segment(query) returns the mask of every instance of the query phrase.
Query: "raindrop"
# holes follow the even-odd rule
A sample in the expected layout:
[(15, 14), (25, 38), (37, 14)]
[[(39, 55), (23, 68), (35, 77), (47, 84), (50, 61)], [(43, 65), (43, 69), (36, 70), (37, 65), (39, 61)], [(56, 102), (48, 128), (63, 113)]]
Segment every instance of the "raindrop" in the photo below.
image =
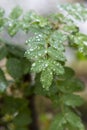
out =
[(49, 64), (45, 64), (45, 67), (49, 66), (47, 65)]
[(40, 42), (41, 41), (38, 37), (37, 41)]
[(39, 53), (38, 56), (41, 56), (43, 54)]
[(42, 37), (42, 35), (40, 34), (37, 36)]
[(45, 50), (45, 53), (47, 53), (47, 50)]
[(36, 64), (34, 63), (32, 64), (33, 68)]
[(30, 47), (30, 51), (33, 51), (35, 49), (31, 48)]
[(28, 52), (27, 50), (27, 54), (30, 54), (29, 50)]
[(56, 71), (56, 69), (53, 69), (53, 71)]
[(9, 27), (12, 27), (13, 26), (12, 23), (9, 23)]
[(37, 56), (34, 57), (37, 59)]
[(28, 44), (28, 40), (26, 40), (26, 44)]
[(50, 75), (52, 75), (52, 72), (50, 72)]
[(84, 41), (84, 44), (87, 45), (87, 42)]

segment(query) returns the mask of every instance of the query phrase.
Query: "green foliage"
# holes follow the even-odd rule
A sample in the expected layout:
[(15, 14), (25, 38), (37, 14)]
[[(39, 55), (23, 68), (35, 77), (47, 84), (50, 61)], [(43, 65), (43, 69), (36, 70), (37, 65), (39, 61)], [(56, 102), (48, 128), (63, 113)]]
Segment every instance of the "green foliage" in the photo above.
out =
[[(74, 130), (72, 129), (77, 130), (77, 129), (80, 130), (84, 130), (85, 129), (80, 119), (76, 114), (71, 111), (67, 110), (69, 111), (67, 111), (62, 114), (62, 113), (56, 116), (52, 124), (51, 125), (50, 130), (55, 130), (53, 129), (58, 130), (58, 129), (62, 130), (68, 127), (68, 125), (70, 129), (71, 128), (70, 130)], [(70, 123), (70, 127), (69, 125)]]
[(22, 65), (21, 63), (18, 59), (14, 58), (9, 58), (6, 65), (7, 66), (7, 70), (11, 76), (15, 79), (17, 79), (21, 78), (22, 74), (23, 76)]
[[(28, 101), (26, 99), (22, 98), (15, 98), (11, 96), (10, 98), (10, 96), (6, 96), (3, 101), (4, 101), (4, 104), (2, 106), (3, 110), (2, 108), (1, 112), (3, 115), (2, 121), (3, 119), (3, 121), (8, 123), (8, 127), (10, 130), (9, 126), (12, 125), (14, 126), (14, 130), (18, 130), (16, 129), (24, 127), (27, 125), (31, 122), (30, 116), (30, 112), (27, 107), (28, 105)], [(13, 130), (13, 128), (11, 129)]]
[[(9, 129), (10, 130), (28, 130), (28, 126), (31, 122), (30, 114), (29, 105), (27, 98), (33, 94), (42, 95), (50, 99), (57, 108), (59, 107), (60, 111), (61, 111), (54, 119), (51, 126), (50, 125), (50, 130), (65, 130), (63, 129), (72, 130), (85, 130), (85, 129), (79, 116), (75, 111), (76, 107), (78, 107), (84, 103), (83, 99), (79, 96), (74, 93), (75, 92), (82, 91), (84, 88), (84, 84), (81, 80), (76, 77), (74, 70), (66, 66), (66, 55), (65, 57), (66, 46), (73, 48), (78, 52), (76, 53), (81, 53), (85, 58), (87, 55), (87, 36), (79, 32), (79, 29), (75, 23), (79, 20), (83, 21), (87, 19), (87, 9), (82, 6), (83, 5), (78, 4), (74, 5), (70, 4), (65, 4), (67, 5), (62, 5), (58, 6), (61, 12), (54, 14), (52, 14), (46, 17), (41, 16), (36, 13), (32, 11), (27, 12), (26, 14), (22, 15), (22, 9), (18, 6), (13, 9), (7, 18), (5, 18), (4, 13), (5, 13), (3, 9), (0, 9), (0, 30), (1, 32), (4, 28), (12, 38), (14, 36), (18, 33), (17, 32), (21, 30), (32, 35), (29, 38), (26, 42), (26, 46), (27, 46), (26, 50), (22, 49), (17, 46), (9, 44), (9, 43), (0, 37), (0, 60), (6, 59), (5, 67), (5, 71), (2, 69), (0, 69), (0, 98), (1, 102), (0, 107), (0, 125), (4, 124), (5, 130)], [(5, 76), (5, 72), (9, 74), (11, 78), (7, 80)], [(68, 17), (65, 16), (68, 15)]]
[(87, 9), (85, 8), (84, 10), (84, 5), (78, 4), (80, 3), (74, 4), (73, 5), (68, 3), (64, 5), (60, 5), (57, 7), (61, 10), (66, 11), (66, 13), (72, 17), (77, 20), (82, 20), (83, 21), (87, 19)]
[(0, 93), (2, 93), (6, 90), (8, 83), (5, 77), (4, 73), (0, 68)]
[(10, 14), (9, 18), (10, 16), (10, 18), (15, 20), (15, 19), (19, 18), (19, 17), (22, 13), (22, 9), (18, 6), (14, 8)]

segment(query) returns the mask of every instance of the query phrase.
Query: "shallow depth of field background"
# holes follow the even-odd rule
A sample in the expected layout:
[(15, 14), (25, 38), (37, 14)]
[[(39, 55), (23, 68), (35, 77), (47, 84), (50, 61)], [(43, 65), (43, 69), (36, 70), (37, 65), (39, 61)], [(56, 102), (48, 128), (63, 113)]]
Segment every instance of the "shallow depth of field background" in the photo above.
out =
[[(82, 0), (0, 0), (0, 7), (3, 7), (5, 9), (6, 13), (6, 15), (8, 15), (14, 6), (19, 5), (23, 8), (24, 12), (28, 11), (29, 10), (34, 10), (38, 13), (42, 15), (49, 15), (47, 14), (58, 12), (57, 5), (57, 4), (61, 3), (72, 2), (72, 3), (79, 2), (84, 3), (86, 6), (86, 1)], [(39, 122), (41, 129), (42, 130), (48, 130), (48, 127), (53, 117), (53, 116), (57, 110), (53, 111), (54, 108), (52, 108), (51, 103), (50, 101), (42, 97), (37, 96), (36, 99), (37, 112), (39, 113)], [(76, 71), (78, 77), (79, 77), (84, 81), (86, 86), (84, 92), (80, 93), (79, 93), (85, 100), (87, 102), (87, 61), (85, 60), (81, 61), (75, 58), (75, 57), (73, 53), (74, 51), (67, 48), (66, 54), (68, 61), (67, 60), (67, 65), (72, 66)], [(17, 44), (18, 42), (18, 46), (26, 48), (25, 44), (24, 43), (28, 36), (23, 34), (23, 32), (18, 32), (18, 33), (15, 37), (11, 38), (10, 37), (5, 31), (4, 33), (0, 35), (0, 37), (4, 37), (7, 40), (11, 42), (13, 43), (11, 44)], [(86, 102), (80, 109), (82, 113), (82, 118), (86, 126), (87, 124), (87, 104)], [(81, 23), (80, 25), (79, 23), (80, 29), (83, 33), (87, 34), (87, 23)], [(4, 67), (4, 61), (2, 61), (1, 63), (0, 61), (0, 66), (3, 67)]]

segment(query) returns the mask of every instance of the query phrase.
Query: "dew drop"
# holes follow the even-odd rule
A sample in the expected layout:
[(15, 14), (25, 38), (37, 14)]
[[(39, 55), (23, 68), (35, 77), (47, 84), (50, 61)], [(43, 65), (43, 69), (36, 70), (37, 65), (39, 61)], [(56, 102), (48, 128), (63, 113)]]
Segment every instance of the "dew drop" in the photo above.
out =
[(12, 23), (9, 23), (9, 27), (12, 27)]
[(28, 40), (26, 40), (26, 44), (28, 44)]
[(45, 53), (47, 53), (47, 50), (45, 50)]
[(52, 75), (52, 72), (50, 72), (50, 75)]
[(41, 56), (43, 54), (39, 53), (38, 56)]
[(49, 66), (47, 65), (49, 64), (45, 64), (45, 67)]
[(41, 41), (38, 37), (37, 41), (40, 42)]
[(34, 57), (37, 59), (37, 56)]
[(30, 48), (30, 51), (33, 51), (35, 49)]
[(32, 64), (33, 68), (36, 64), (34, 63)]

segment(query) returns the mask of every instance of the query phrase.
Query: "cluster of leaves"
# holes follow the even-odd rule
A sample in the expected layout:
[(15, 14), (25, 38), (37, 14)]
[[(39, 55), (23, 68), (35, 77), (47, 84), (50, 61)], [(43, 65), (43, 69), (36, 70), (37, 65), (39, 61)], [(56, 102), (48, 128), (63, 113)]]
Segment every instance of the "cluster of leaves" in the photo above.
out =
[[(27, 92), (30, 86), (30, 81), (24, 83), (24, 79), (25, 75), (29, 74), (30, 70), (30, 61), (25, 58), (24, 57), (24, 50), (15, 46), (10, 45), (6, 44), (4, 44), (4, 41), (1, 41), (2, 43), (0, 47), (0, 61), (5, 62), (5, 67), (0, 69), (0, 129), (11, 130), (27, 130), (28, 128), (28, 126), (31, 122), (31, 114), (29, 109), (28, 108), (29, 103), (27, 99), (27, 95), (28, 96), (30, 92)], [(2, 61), (3, 59), (7, 59), (3, 61)], [(6, 74), (10, 74), (7, 76), (6, 75)], [(9, 79), (8, 77), (9, 75), (10, 77)]]
[(4, 125), (3, 126), (7, 129), (5, 130), (27, 130), (27, 126), (28, 126), (30, 122), (31, 124), (30, 112), (27, 106), (28, 106), (28, 101), (26, 99), (22, 98), (23, 99), (19, 98), (15, 98), (12, 96), (5, 96), (3, 99), (3, 103), (1, 109), (1, 115), (3, 115), (0, 120), (0, 123), (2, 125), (1, 123), (4, 122)]
[[(27, 47), (26, 51), (19, 48), (15, 46), (10, 45), (2, 39), (0, 39), (0, 43), (5, 43), (0, 45), (0, 60), (6, 57), (6, 69), (7, 71), (13, 79), (13, 81), (7, 81), (5, 77), (4, 73), (2, 69), (0, 69), (0, 92), (2, 96), (6, 93), (7, 87), (10, 84), (15, 82), (16, 86), (21, 85), (18, 89), (23, 92), (25, 84), (23, 84), (23, 76), (30, 73), (36, 73), (35, 85), (34, 83), (35, 88), (34, 93), (43, 95), (51, 99), (55, 105), (60, 106), (61, 112), (54, 120), (49, 130), (62, 130), (66, 129), (71, 130), (83, 130), (85, 129), (81, 121), (80, 117), (79, 117), (75, 108), (82, 105), (83, 101), (81, 97), (72, 93), (83, 90), (84, 86), (83, 82), (76, 78), (73, 70), (65, 66), (66, 61), (65, 52), (66, 46), (73, 47), (83, 54), (83, 55), (87, 56), (87, 50), (86, 52), (87, 44), (87, 40), (86, 35), (80, 33), (78, 28), (75, 24), (73, 18), (77, 20), (84, 20), (87, 16), (87, 9), (83, 8), (80, 4), (72, 5), (68, 4), (66, 5), (61, 5), (59, 8), (67, 12), (67, 18), (64, 12), (53, 14), (46, 17), (41, 16), (32, 11), (25, 13), (27, 14), (22, 15), (22, 9), (19, 7), (14, 8), (8, 17), (9, 18), (5, 18), (3, 9), (0, 9), (0, 30), (7, 29), (8, 34), (12, 37), (21, 29), (27, 33), (31, 32), (32, 36), (26, 41)], [(12, 130), (17, 130), (21, 129), (26, 130), (26, 125), (30, 123), (26, 121), (29, 119), (26, 113), (29, 113), (27, 109), (28, 104), (26, 100), (25, 102), (23, 95), (22, 99), (18, 99), (11, 97), (5, 96), (4, 105), (1, 105), (4, 107), (3, 112), (1, 109), (1, 115), (5, 115), (2, 119), (6, 122), (11, 122), (6, 127)], [(11, 109), (9, 106), (9, 103), (13, 105)], [(31, 71), (30, 68), (30, 61), (31, 63)], [(25, 51), (25, 57), (23, 56)], [(20, 109), (22, 105), (22, 109)]]

